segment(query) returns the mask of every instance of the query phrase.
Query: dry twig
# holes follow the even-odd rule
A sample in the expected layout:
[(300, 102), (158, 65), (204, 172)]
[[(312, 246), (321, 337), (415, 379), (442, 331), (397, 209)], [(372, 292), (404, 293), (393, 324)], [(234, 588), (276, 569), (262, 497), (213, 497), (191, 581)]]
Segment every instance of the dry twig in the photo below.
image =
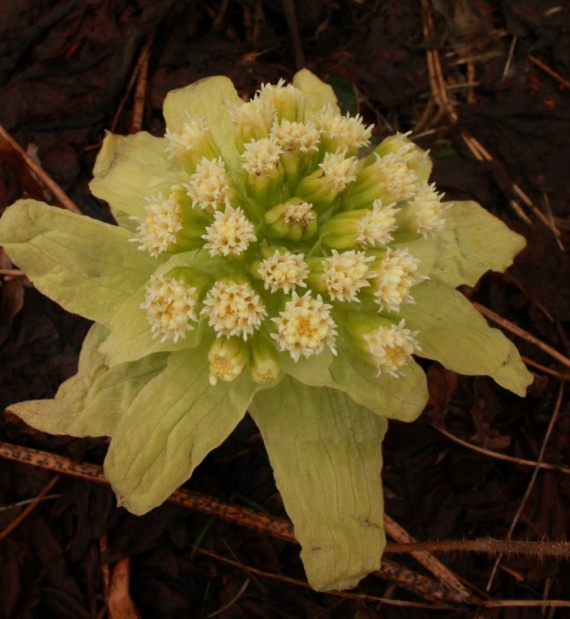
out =
[[(530, 479), (525, 493), (520, 503), (507, 534), (507, 539), (511, 540), (515, 527), (529, 498), (536, 481), (540, 468), (539, 463), (542, 462), (546, 449), (549, 440), (556, 422), (558, 418), (564, 395), (564, 387), (565, 383), (561, 382), (559, 389), (558, 398), (540, 449), (537, 460), (537, 464)], [(491, 587), (498, 567), (502, 558), (503, 552), (497, 558), (485, 589), (489, 591)]]
[(533, 344), (566, 367), (570, 369), (570, 359), (543, 342), (531, 334), (492, 311), (476, 302), (472, 302), (473, 306), (488, 319), (497, 324), (511, 333), (520, 337)]
[(60, 475), (54, 475), (42, 489), (36, 498), (22, 511), (20, 515), (13, 520), (8, 526), (0, 532), (0, 542), (11, 534), (28, 516), (47, 495), (51, 489), (60, 479)]
[(81, 214), (80, 210), (77, 206), (65, 193), (53, 179), (30, 157), (10, 135), (1, 124), (0, 126), (0, 150), (9, 150), (16, 154), (16, 155), (28, 169), (34, 178), (49, 191), (62, 207), (76, 213)]
[[(179, 489), (170, 497), (169, 501), (185, 507), (257, 530), (291, 543), (298, 543), (294, 535), (291, 523), (284, 519), (260, 513), (245, 507), (229, 505), (211, 497), (183, 489)], [(5, 443), (0, 443), (0, 456), (12, 460), (103, 484), (107, 483), (100, 466), (85, 463), (81, 464), (61, 456)], [(391, 580), (421, 596), (451, 603), (465, 603), (465, 589), (457, 591), (453, 585), (453, 579), (443, 576), (446, 580), (442, 584), (424, 577), (402, 566), (389, 562), (383, 561), (382, 567), (375, 575), (387, 580)], [(394, 537), (401, 537), (392, 520), (388, 519), (386, 526), (388, 532)], [(450, 572), (440, 564), (439, 575)], [(433, 558), (432, 566), (440, 563)], [(467, 596), (473, 600), (468, 591)]]

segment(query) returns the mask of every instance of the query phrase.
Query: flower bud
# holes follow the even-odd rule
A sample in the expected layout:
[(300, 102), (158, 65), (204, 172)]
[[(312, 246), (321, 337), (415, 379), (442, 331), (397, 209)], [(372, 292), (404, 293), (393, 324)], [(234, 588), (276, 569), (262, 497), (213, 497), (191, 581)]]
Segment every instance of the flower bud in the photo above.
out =
[(385, 156), (392, 153), (406, 163), (407, 167), (415, 172), (419, 181), (423, 182), (427, 181), (431, 172), (432, 164), (429, 157), (429, 153), (418, 146), (407, 137), (407, 134), (398, 133), (383, 140), (374, 152), (381, 157)]
[(228, 110), (231, 120), (236, 124), (236, 146), (239, 152), (243, 152), (246, 144), (255, 141), (267, 138), (276, 115), (276, 111), (270, 101), (256, 98), (246, 103), (229, 106)]
[(387, 373), (395, 377), (399, 376), (404, 365), (410, 360), (413, 353), (420, 348), (415, 338), (417, 333), (405, 328), (404, 319), (397, 323), (379, 316), (374, 316), (367, 314), (351, 314), (345, 320), (344, 324), (355, 352), (367, 362), (375, 366), (378, 374)]
[(375, 247), (382, 247), (393, 240), (392, 232), (397, 228), (396, 215), (400, 209), (395, 208), (394, 204), (383, 206), (381, 200), (375, 200), (372, 209), (363, 209), (353, 210), (333, 215), (321, 228), (323, 233), (321, 239), (324, 246), (340, 250), (345, 249)]
[(218, 149), (212, 137), (209, 126), (205, 120), (199, 116), (190, 116), (188, 113), (188, 121), (183, 124), (181, 131), (174, 132), (167, 128), (165, 135), (168, 141), (167, 152), (181, 163), (187, 173), (192, 174), (203, 158), (210, 159), (216, 159), (220, 154)]
[(299, 90), (291, 84), (286, 85), (284, 80), (280, 79), (277, 85), (267, 84), (263, 84), (257, 95), (255, 100), (260, 100), (265, 102), (269, 102), (276, 111), (279, 120), (287, 120), (293, 122), (303, 118), (306, 100), (306, 96)]
[(363, 162), (361, 170), (357, 174), (354, 182), (343, 196), (343, 208), (348, 209), (357, 209), (371, 205), (375, 200), (380, 199), (383, 204), (396, 203), (411, 197), (418, 187), (419, 180), (414, 170), (409, 169), (405, 162), (393, 153), (380, 157), (375, 153)]
[(251, 348), (251, 373), (253, 380), (257, 383), (263, 383), (275, 380), (279, 377), (281, 371), (275, 346), (272, 342), (262, 335), (252, 339)]
[(296, 190), (296, 195), (313, 204), (317, 211), (324, 211), (347, 186), (355, 180), (356, 176), (357, 161), (355, 157), (346, 157), (346, 151), (338, 151), (334, 153), (326, 153), (323, 160), (318, 169), (301, 180)]
[(264, 217), (266, 222), (269, 225), (272, 235), (279, 239), (286, 239), (297, 242), (311, 238), (317, 231), (317, 216), (313, 209), (311, 204), (295, 197), (283, 204), (278, 205), (266, 212)]
[(232, 382), (240, 375), (248, 361), (249, 357), (249, 347), (240, 338), (232, 338), (218, 337), (214, 341), (208, 353), (209, 369), (209, 381), (212, 386), (216, 385), (218, 379), (228, 382)]
[(280, 193), (285, 172), (280, 160), (282, 152), (281, 148), (273, 138), (264, 138), (259, 140), (254, 140), (246, 144), (242, 157), (242, 166), (248, 177), (250, 195), (261, 204), (273, 203)]

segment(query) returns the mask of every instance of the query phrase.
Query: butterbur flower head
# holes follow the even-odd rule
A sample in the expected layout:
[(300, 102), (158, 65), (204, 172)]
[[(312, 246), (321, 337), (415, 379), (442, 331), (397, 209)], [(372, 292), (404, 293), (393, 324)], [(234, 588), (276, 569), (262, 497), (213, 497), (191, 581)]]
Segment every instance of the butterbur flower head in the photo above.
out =
[(306, 287), (305, 281), (308, 275), (308, 267), (304, 260), (303, 254), (295, 254), (286, 251), (282, 253), (275, 249), (275, 253), (270, 257), (263, 260), (258, 268), (258, 272), (264, 283), (264, 287), (272, 292), (280, 290), (287, 294), (298, 286), (302, 287)]
[(354, 154), (359, 149), (368, 145), (372, 132), (372, 126), (365, 126), (362, 119), (359, 114), (354, 117), (347, 115), (340, 115), (330, 104), (323, 107), (317, 118), (317, 124), (326, 143), (329, 148), (336, 149), (342, 149)]
[(384, 206), (379, 198), (373, 201), (372, 209), (364, 215), (360, 221), (358, 237), (356, 239), (356, 244), (360, 247), (382, 247), (393, 241), (392, 233), (397, 229), (396, 216), (400, 209), (395, 206), (395, 202)]
[(287, 84), (282, 78), (276, 85), (268, 84), (263, 84), (257, 94), (256, 99), (263, 101), (269, 102), (276, 111), (278, 118), (291, 121), (296, 121), (302, 119), (304, 115), (304, 108), (307, 97), (304, 93), (291, 84)]
[(355, 176), (357, 161), (355, 157), (350, 156), (346, 156), (346, 151), (344, 148), (333, 153), (327, 152), (324, 157), (323, 161), (319, 165), (326, 181), (336, 192), (340, 192), (344, 190), (348, 184), (355, 180)]
[(347, 155), (346, 150), (337, 150), (333, 152), (325, 152), (322, 160), (314, 172), (304, 177), (297, 186), (296, 191), (297, 196), (310, 203), (321, 210), (325, 207), (329, 207), (346, 187), (356, 179), (357, 157)]
[(409, 202), (409, 212), (408, 216), (411, 220), (411, 227), (419, 234), (426, 238), (431, 237), (439, 233), (443, 232), (445, 225), (445, 219), (444, 214), (447, 207), (441, 202), (442, 194), (438, 193), (434, 184), (425, 184), (420, 187), (418, 191)]
[(165, 135), (168, 141), (168, 146), (166, 150), (170, 157), (176, 158), (188, 169), (193, 170), (203, 158), (211, 159), (217, 157), (219, 153), (212, 139), (209, 126), (203, 117), (199, 116), (192, 116), (188, 114), (186, 123), (185, 121), (180, 131), (172, 131), (167, 128)]
[(217, 159), (207, 159), (204, 157), (186, 184), (187, 193), (194, 205), (202, 209), (218, 209), (230, 203), (230, 199), (232, 195), (229, 179), (222, 156)]
[(325, 222), (322, 227), (323, 234), (322, 239), (323, 244), (333, 249), (346, 249), (354, 247), (362, 249), (384, 247), (394, 240), (392, 234), (398, 227), (396, 216), (400, 209), (396, 207), (394, 203), (384, 206), (379, 198), (372, 203), (372, 208), (351, 210), (334, 215)]
[(340, 253), (332, 249), (332, 255), (322, 261), (323, 265), (322, 281), (330, 298), (337, 301), (359, 301), (357, 294), (362, 288), (370, 286), (370, 280), (375, 274), (369, 268), (370, 263), (374, 261), (374, 256), (367, 256), (364, 252), (351, 250)]
[(174, 278), (159, 275), (152, 276), (146, 286), (145, 299), (140, 308), (145, 310), (147, 315), (153, 337), (160, 337), (162, 342), (171, 338), (175, 344), (181, 338), (186, 338), (186, 332), (195, 328), (194, 324), (197, 320), (196, 312), (197, 302), (197, 290), (193, 287), (188, 287), (185, 283)]
[(386, 310), (397, 313), (402, 303), (413, 303), (413, 297), (411, 291), (413, 286), (421, 281), (421, 277), (417, 272), (420, 263), (419, 259), (410, 254), (406, 249), (395, 249), (388, 248), (382, 256), (374, 261), (373, 268), (375, 276), (372, 280), (372, 288), (376, 302), (381, 310)]
[(352, 588), (365, 575), (378, 569), (384, 543), (380, 447), (389, 417), (409, 422), (420, 414), (428, 398), (425, 375), (413, 356), (422, 355), (461, 373), (490, 375), (502, 386), (522, 395), (530, 377), (513, 346), (497, 329), (491, 329), (455, 287), (474, 284), (486, 270), (504, 271), (525, 242), (474, 202), (445, 203), (429, 181), (430, 159), (406, 135), (391, 136), (366, 155), (373, 128), (358, 116), (341, 115), (332, 88), (304, 69), (290, 83), (264, 84), (250, 101), (242, 102), (229, 78), (214, 76), (168, 94), (164, 106), (166, 137), (107, 135), (96, 165), (92, 192), (109, 202), (117, 227), (25, 199), (8, 208), (0, 220), (0, 239), (12, 261), (25, 270), (38, 288), (68, 310), (94, 320), (79, 361), (79, 374), (59, 391), (57, 406), (48, 400), (11, 406), (11, 410), (39, 429), (57, 434), (111, 436), (104, 471), (123, 506), (140, 515), (157, 506), (190, 477), (195, 467), (230, 434), (248, 410), (259, 428), (286, 508), (294, 524), (309, 582), (318, 590)]
[(271, 175), (279, 165), (282, 149), (274, 138), (262, 138), (264, 139), (254, 140), (245, 145), (245, 151), (242, 156), (243, 164), (243, 168), (248, 174), (258, 176)]
[(300, 298), (297, 293), (293, 292), (290, 300), (286, 302), (285, 307), (278, 317), (272, 319), (278, 331), (271, 336), (278, 342), (280, 350), (289, 352), (294, 361), (298, 361), (301, 356), (307, 358), (320, 353), (327, 347), (336, 355), (335, 345), (336, 327), (330, 313), (332, 306), (324, 303), (320, 295), (312, 297), (308, 291)]
[(137, 230), (138, 236), (132, 240), (140, 243), (140, 250), (147, 251), (150, 255), (155, 257), (162, 253), (171, 249), (176, 245), (176, 236), (183, 226), (183, 220), (182, 211), (178, 203), (172, 198), (164, 199), (160, 193), (155, 199), (150, 199), (145, 207), (145, 215), (141, 218), (135, 218), (139, 223)]
[(216, 211), (214, 214), (214, 221), (210, 226), (206, 228), (206, 233), (202, 238), (206, 241), (204, 248), (208, 249), (212, 257), (217, 256), (227, 256), (231, 254), (238, 255), (247, 250), (251, 242), (256, 241), (256, 238), (253, 225), (246, 217), (242, 209), (238, 207), (227, 206), (224, 211)]
[(215, 386), (219, 379), (228, 382), (233, 382), (241, 374), (249, 359), (249, 350), (242, 340), (235, 338), (217, 338), (213, 343), (208, 352), (209, 372), (209, 384)]
[(415, 338), (417, 333), (405, 328), (405, 321), (401, 320), (398, 324), (382, 324), (375, 330), (362, 336), (366, 344), (373, 363), (376, 367), (379, 375), (384, 372), (396, 377), (400, 376), (402, 367), (410, 360), (413, 353), (419, 351), (419, 345)]
[(267, 138), (277, 114), (276, 110), (271, 101), (267, 99), (255, 98), (248, 102), (233, 103), (229, 103), (227, 107), (230, 119), (235, 124), (236, 136), (236, 144), (240, 153), (243, 149), (244, 145), (252, 141)]
[(271, 137), (279, 146), (282, 152), (309, 154), (312, 151), (318, 151), (318, 146), (320, 138), (320, 133), (313, 123), (309, 121), (305, 123), (296, 122), (287, 120), (283, 120), (280, 122), (275, 122), (271, 130)]
[(261, 324), (267, 313), (264, 305), (259, 296), (248, 282), (240, 283), (231, 280), (227, 281), (222, 280), (216, 282), (208, 292), (206, 296), (201, 314), (207, 316), (209, 324), (214, 330), (218, 336), (233, 337), (242, 337), (245, 342)]
[(311, 204), (299, 198), (294, 198), (285, 203), (275, 206), (265, 213), (264, 220), (269, 226), (272, 236), (279, 239), (283, 238), (296, 242), (313, 237), (318, 232), (317, 219), (317, 215)]

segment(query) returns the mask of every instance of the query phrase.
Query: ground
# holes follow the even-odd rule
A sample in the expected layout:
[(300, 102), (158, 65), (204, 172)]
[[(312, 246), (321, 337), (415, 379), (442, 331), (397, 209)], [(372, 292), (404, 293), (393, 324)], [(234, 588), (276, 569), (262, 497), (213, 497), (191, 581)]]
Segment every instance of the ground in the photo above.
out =
[[(161, 106), (167, 91), (213, 74), (228, 75), (244, 97), (253, 94), (260, 83), (291, 78), (297, 68), (306, 67), (334, 86), (345, 109), (374, 124), (377, 139), (400, 130), (432, 152), (435, 180), (448, 199), (474, 199), (527, 239), (527, 247), (506, 275), (487, 274), (475, 288), (462, 290), (492, 323), (513, 339), (536, 378), (525, 399), (513, 396), (485, 378), (459, 377), (435, 364), (426, 364), (432, 397), (424, 414), (413, 424), (392, 423), (384, 446), (386, 514), (418, 542), (443, 542), (429, 546), (450, 571), (431, 574), (408, 551), (387, 555), (383, 572), (369, 576), (349, 595), (314, 593), (306, 585), (296, 546), (273, 535), (287, 525), (268, 517), (253, 529), (250, 509), (281, 519), (285, 516), (257, 430), (249, 418), (200, 467), (186, 489), (205, 495), (190, 508), (168, 503), (140, 519), (116, 507), (109, 487), (92, 482), (80, 463), (101, 464), (107, 442), (52, 437), (30, 430), (8, 413), (0, 423), (0, 566), (0, 617), (8, 619), (129, 617), (158, 618), (206, 617), (359, 618), (450, 617), (561, 618), (569, 615), (570, 577), (566, 541), (570, 511), (570, 406), (564, 392), (569, 370), (570, 266), (565, 249), (569, 240), (570, 183), (567, 168), (570, 71), (570, 9), (556, 0), (402, 0), (397, 3), (361, 0), (260, 1), (102, 0), (6, 0), (0, 8), (0, 122), (7, 133), (0, 136), (0, 208), (27, 194), (60, 205), (65, 200), (50, 179), (89, 216), (110, 222), (108, 207), (89, 194), (87, 184), (105, 129), (125, 134), (144, 128), (157, 136), (164, 132)], [(73, 374), (88, 322), (69, 314), (39, 294), (0, 253), (3, 283), (0, 316), (0, 409), (20, 400), (52, 397), (60, 383)], [(534, 546), (503, 546), (485, 539), (547, 542), (538, 555)], [(233, 505), (233, 520), (215, 515), (215, 501)], [(11, 140), (20, 145), (41, 171), (33, 173)], [(395, 543), (407, 541), (394, 525)], [(463, 582), (463, 600), (451, 573)]]

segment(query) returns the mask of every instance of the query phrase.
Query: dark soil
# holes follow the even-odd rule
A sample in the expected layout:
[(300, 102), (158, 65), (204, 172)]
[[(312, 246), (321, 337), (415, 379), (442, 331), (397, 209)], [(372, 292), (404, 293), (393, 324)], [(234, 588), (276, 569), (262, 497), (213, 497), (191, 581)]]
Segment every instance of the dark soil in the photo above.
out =
[[(143, 128), (157, 135), (165, 132), (161, 109), (166, 92), (212, 74), (228, 75), (242, 94), (251, 95), (261, 83), (291, 78), (301, 63), (335, 86), (345, 108), (376, 124), (375, 137), (405, 130), (435, 158), (434, 179), (449, 199), (474, 199), (527, 238), (529, 245), (506, 275), (489, 274), (465, 294), (564, 355), (569, 352), (570, 291), (568, 254), (570, 201), (568, 165), (570, 122), (570, 8), (557, 0), (317, 0), (297, 1), (293, 30), (287, 25), (284, 0), (162, 0), (4, 0), (0, 6), (0, 123), (89, 216), (110, 221), (108, 208), (89, 194), (87, 184), (105, 129), (125, 134), (141, 128), (134, 113), (144, 101)], [(373, 575), (364, 580), (351, 599), (313, 592), (306, 587), (297, 547), (259, 532), (168, 503), (139, 519), (116, 507), (111, 489), (69, 475), (57, 479), (45, 498), (11, 530), (6, 530), (55, 475), (53, 471), (5, 459), (0, 461), (0, 619), (82, 619), (135, 617), (107, 603), (108, 568), (130, 566), (130, 594), (142, 618), (412, 618), (418, 617), (561, 618), (570, 616), (570, 570), (567, 559), (518, 554), (503, 555), (489, 590), (485, 592), (497, 556), (456, 551), (437, 555), (482, 598), (525, 601), (527, 606), (477, 608), (448, 601), (448, 609), (429, 609), (432, 600)], [(570, 360), (550, 356), (542, 347), (517, 336), (516, 343), (537, 376), (525, 399), (518, 399), (486, 379), (459, 377), (434, 364), (427, 365), (432, 397), (426, 413), (414, 424), (392, 423), (385, 444), (386, 512), (419, 541), (492, 538), (523, 540), (565, 541), (569, 534), (570, 476), (560, 468), (570, 464), (570, 404), (563, 391)], [(4, 278), (0, 316), (0, 408), (21, 400), (52, 397), (60, 383), (74, 373), (87, 321), (67, 313), (27, 285), (24, 277)], [(254, 424), (246, 418), (229, 440), (202, 464), (187, 487), (226, 502), (285, 516)], [(106, 442), (44, 436), (7, 417), (0, 422), (0, 442), (54, 453), (79, 462), (102, 463)], [(4, 145), (0, 154), (0, 207), (25, 194), (56, 202), (27, 171), (16, 154)], [(555, 465), (533, 476), (534, 467), (492, 457), (489, 452)], [(428, 574), (408, 553), (388, 557), (421, 574)], [(380, 603), (365, 596), (426, 603), (425, 608)], [(568, 600), (567, 608), (531, 605), (541, 600)], [(11, 268), (5, 255), (0, 254), (0, 269)], [(489, 157), (467, 145), (482, 144)], [(120, 589), (117, 571), (111, 582)], [(294, 48), (296, 28), (301, 46)], [(459, 445), (449, 434), (469, 443)]]

